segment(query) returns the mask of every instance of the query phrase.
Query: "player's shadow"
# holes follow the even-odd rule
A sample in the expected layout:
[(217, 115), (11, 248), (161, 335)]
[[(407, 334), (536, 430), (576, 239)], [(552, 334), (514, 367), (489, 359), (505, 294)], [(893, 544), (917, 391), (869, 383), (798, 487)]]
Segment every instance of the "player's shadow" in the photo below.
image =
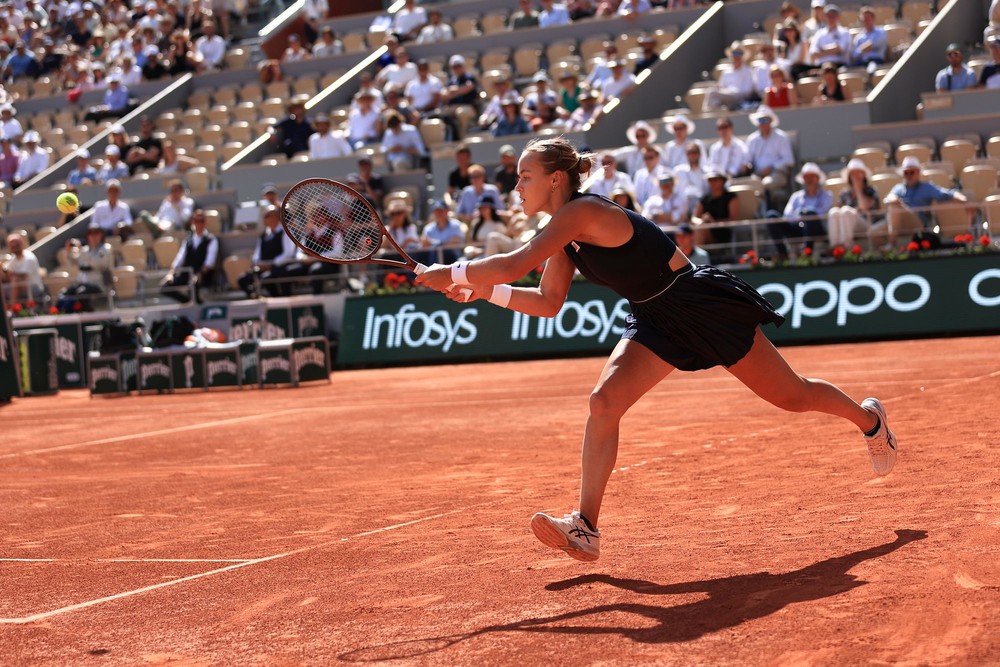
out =
[[(486, 627), (465, 634), (404, 641), (356, 650), (340, 655), (341, 659), (358, 662), (365, 662), (407, 657), (433, 652), (479, 635), (495, 632), (536, 632), (560, 634), (616, 634), (636, 642), (647, 643), (685, 642), (770, 615), (793, 603), (818, 600), (834, 596), (864, 585), (865, 581), (848, 572), (862, 562), (880, 558), (910, 543), (927, 538), (926, 530), (897, 530), (895, 541), (821, 561), (794, 571), (777, 574), (766, 572), (675, 584), (662, 584), (641, 580), (619, 578), (604, 574), (588, 574), (548, 584), (546, 590), (561, 591), (577, 586), (598, 583), (606, 584), (643, 596), (663, 596), (698, 593), (706, 595), (698, 600), (678, 605), (662, 606), (640, 602), (628, 602), (600, 605), (560, 614)], [(632, 614), (650, 619), (655, 625), (640, 628), (610, 625), (599, 622), (613, 612)], [(587, 619), (596, 619), (596, 624), (588, 624)]]

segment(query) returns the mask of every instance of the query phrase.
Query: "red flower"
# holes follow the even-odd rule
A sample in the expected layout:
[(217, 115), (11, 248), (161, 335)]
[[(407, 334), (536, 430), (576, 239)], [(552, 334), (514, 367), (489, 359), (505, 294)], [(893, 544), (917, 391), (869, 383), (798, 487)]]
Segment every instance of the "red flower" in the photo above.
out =
[(925, 239), (921, 240), (920, 245), (921, 249), (927, 250), (931, 248), (931, 243), (928, 239)]
[(36, 306), (37, 305), (35, 301), (33, 300), (28, 300), (26, 303), (26, 307), (33, 310)]
[(850, 251), (854, 254), (858, 255), (862, 254), (863, 250), (861, 246), (859, 244), (855, 244)]
[(12, 312), (15, 314), (19, 313), (22, 309), (22, 305), (18, 303), (14, 303), (12, 307)]
[(920, 249), (920, 245), (915, 241), (911, 241), (906, 247), (906, 251), (910, 252), (914, 252)]
[(745, 256), (741, 257), (740, 257), (738, 261), (741, 264), (746, 264), (747, 262), (747, 257)]
[(965, 242), (965, 236), (963, 235), (956, 235), (952, 238), (955, 243), (961, 243)]
[(974, 238), (973, 234), (969, 233), (967, 233), (964, 238), (965, 243), (970, 243), (974, 242)]
[(385, 276), (384, 283), (387, 288), (395, 288), (399, 286), (399, 278), (398, 274), (390, 272)]
[(55, 314), (59, 314), (59, 312), (60, 312), (58, 308), (54, 306), (53, 306), (49, 308), (49, 313), (54, 315)]
[(746, 255), (751, 258), (754, 257), (756, 256), (755, 250), (751, 249), (746, 252)]
[(981, 246), (985, 247), (990, 245), (990, 239), (988, 236), (984, 235), (980, 237), (979, 242)]
[(807, 257), (812, 255), (813, 251), (811, 247), (805, 247), (803, 250), (803, 255), (807, 256)]
[(78, 301), (74, 303), (73, 308), (74, 312), (79, 312), (83, 311), (83, 303), (79, 301)]
[(832, 255), (836, 258), (840, 258), (844, 256), (846, 251), (843, 246), (838, 245), (832, 249)]

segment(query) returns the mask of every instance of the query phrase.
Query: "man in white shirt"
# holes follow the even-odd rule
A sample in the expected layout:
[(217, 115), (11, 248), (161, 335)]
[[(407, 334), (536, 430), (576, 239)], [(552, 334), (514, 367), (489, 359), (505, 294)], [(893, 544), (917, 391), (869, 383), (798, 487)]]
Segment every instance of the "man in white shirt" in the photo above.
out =
[(839, 67), (844, 65), (850, 60), (851, 39), (849, 31), (839, 25), (840, 13), (839, 7), (834, 4), (826, 4), (825, 11), (826, 25), (818, 30), (812, 39), (809, 53), (816, 65), (822, 65), (828, 62), (832, 63)]
[(335, 34), (332, 27), (328, 25), (322, 28), (320, 34), (320, 38), (313, 46), (312, 51), (313, 57), (318, 58), (344, 54), (344, 46), (342, 42), (336, 39)]
[(689, 220), (689, 204), (687, 199), (675, 189), (675, 177), (667, 170), (658, 179), (659, 191), (648, 199), (642, 209), (642, 215), (648, 219), (654, 222), (662, 228), (669, 228)]
[[(175, 178), (169, 182), (168, 194), (163, 200), (154, 216), (149, 222), (155, 225), (162, 232), (174, 233), (183, 231), (189, 223), (195, 206), (193, 199), (187, 195), (181, 180)], [(141, 213), (139, 217), (144, 217)]]
[(789, 175), (795, 161), (790, 138), (782, 130), (778, 129), (779, 120), (774, 111), (762, 104), (755, 113), (750, 114), (749, 119), (759, 129), (748, 137), (747, 148), (749, 157), (747, 169), (762, 180), (764, 188), (770, 198), (775, 191), (785, 188), (789, 182)]
[(616, 189), (623, 189), (629, 192), (633, 192), (633, 183), (628, 174), (617, 169), (617, 161), (612, 153), (607, 153), (601, 156), (601, 169), (594, 180), (592, 180), (585, 191), (607, 197)]
[(216, 34), (215, 22), (207, 21), (202, 25), (203, 35), (195, 41), (195, 49), (200, 55), (202, 59), (198, 66), (203, 70), (214, 69), (221, 67), (225, 55), (226, 47), (226, 42), (222, 37)]
[(419, 158), (427, 156), (427, 150), (420, 134), (415, 126), (405, 123), (402, 115), (397, 112), (388, 112), (386, 122), (386, 130), (383, 137), (380, 150), (385, 156), (388, 163), (393, 171), (408, 170), (417, 167)]
[(402, 91), (408, 83), (418, 78), (418, 67), (410, 60), (409, 55), (405, 48), (401, 46), (396, 51), (394, 55), (396, 62), (387, 66), (378, 72), (375, 79), (375, 83), (384, 91), (387, 85), (392, 85), (397, 86)]
[(633, 177), (634, 191), (637, 208), (641, 210), (649, 198), (659, 193), (659, 179), (663, 176), (670, 174), (669, 170), (661, 161), (660, 149), (653, 144), (648, 144), (643, 152), (644, 166), (638, 169)]
[(7, 238), (7, 250), (13, 256), (1, 266), (0, 279), (7, 290), (6, 299), (8, 306), (17, 303), (24, 303), (30, 300), (39, 301), (44, 293), (44, 286), (42, 281), (39, 262), (34, 254), (26, 248), (25, 238), (19, 233), (12, 233)]
[(121, 80), (122, 86), (131, 87), (142, 83), (142, 70), (135, 63), (134, 56), (127, 53), (122, 55), (120, 67), (112, 71), (112, 74), (118, 74)]
[(741, 176), (745, 171), (748, 160), (748, 151), (746, 143), (734, 135), (732, 120), (727, 117), (717, 119), (716, 128), (720, 138), (717, 142), (713, 143), (709, 150), (709, 165), (731, 177)]
[(251, 258), (252, 264), (251, 270), (239, 277), (237, 281), (249, 298), (258, 298), (257, 285), (269, 296), (288, 296), (291, 292), (291, 283), (281, 279), (289, 275), (285, 268), (296, 260), (297, 246), (281, 228), (279, 209), (274, 206), (269, 206), (264, 209), (263, 218), (264, 228), (258, 240)]
[(564, 4), (557, 4), (550, 0), (540, 0), (541, 10), (539, 13), (539, 27), (547, 27), (552, 26), (567, 25), (572, 22), (567, 9)]
[(635, 88), (635, 79), (634, 75), (626, 70), (624, 59), (617, 59), (608, 63), (612, 74), (611, 78), (605, 80), (601, 86), (601, 103), (606, 104), (612, 99), (619, 98), (631, 93)]
[(376, 142), (381, 134), (381, 118), (379, 113), (373, 106), (374, 94), (369, 90), (363, 90), (356, 94), (354, 100), (358, 104), (357, 108), (352, 108), (348, 116), (348, 139), (355, 150), (362, 148), (364, 145)]
[(313, 121), (316, 132), (311, 135), (308, 140), (310, 160), (315, 160), (346, 156), (351, 154), (353, 150), (341, 132), (332, 130), (330, 118), (327, 114), (318, 114)]
[(428, 9), (428, 17), (429, 23), (422, 28), (416, 40), (417, 44), (433, 43), (450, 41), (454, 39), (454, 32), (451, 26), (442, 22), (442, 15), (440, 10), (435, 8)]
[(39, 146), (40, 136), (36, 130), (30, 130), (23, 135), (22, 149), (18, 166), (14, 178), (14, 187), (19, 186), (47, 169), (49, 165), (49, 154)]
[(7, 103), (0, 106), (0, 133), (15, 143), (20, 142), (23, 132), (22, 124), (15, 119), (16, 111), (12, 104)]
[(718, 111), (723, 106), (731, 110), (738, 110), (742, 103), (755, 99), (756, 95), (753, 72), (745, 63), (743, 47), (739, 42), (734, 42), (728, 50), (728, 54), (732, 61), (731, 68), (721, 73), (717, 85), (708, 90), (703, 103), (703, 111), (708, 112)]
[(91, 221), (98, 224), (107, 234), (124, 232), (125, 237), (131, 230), (133, 219), (129, 206), (120, 200), (122, 184), (116, 178), (106, 182), (106, 198), (95, 203)]
[(693, 211), (698, 201), (708, 193), (707, 171), (702, 167), (702, 150), (699, 144), (692, 142), (686, 146), (686, 163), (674, 168), (674, 175), (677, 181), (677, 188), (680, 194), (686, 198), (689, 206), (689, 211)]
[(409, 82), (405, 88), (405, 95), (412, 109), (421, 116), (425, 116), (433, 112), (440, 106), (443, 84), (438, 78), (429, 75), (429, 63), (422, 59), (417, 62), (417, 78)]
[(416, 6), (416, 0), (406, 0), (403, 8), (396, 12), (393, 18), (391, 32), (396, 35), (400, 42), (411, 40), (415, 38), (423, 27), (428, 23), (428, 17), (425, 8)]
[(611, 69), (608, 63), (618, 60), (617, 47), (613, 40), (607, 40), (603, 42), (603, 54), (600, 60), (594, 64), (587, 76), (586, 81), (587, 85), (592, 89), (599, 90), (604, 81), (611, 78)]

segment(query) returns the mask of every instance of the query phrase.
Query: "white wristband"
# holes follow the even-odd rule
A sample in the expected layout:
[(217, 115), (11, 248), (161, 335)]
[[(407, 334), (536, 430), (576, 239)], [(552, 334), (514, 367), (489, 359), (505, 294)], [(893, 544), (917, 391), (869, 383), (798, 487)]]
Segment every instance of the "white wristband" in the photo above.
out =
[(452, 265), (451, 274), (452, 283), (456, 285), (468, 285), (470, 284), (467, 278), (467, 272), (468, 262), (458, 262)]
[(494, 286), (491, 295), (488, 299), (489, 302), (506, 309), (509, 305), (513, 291), (512, 286), (504, 284)]

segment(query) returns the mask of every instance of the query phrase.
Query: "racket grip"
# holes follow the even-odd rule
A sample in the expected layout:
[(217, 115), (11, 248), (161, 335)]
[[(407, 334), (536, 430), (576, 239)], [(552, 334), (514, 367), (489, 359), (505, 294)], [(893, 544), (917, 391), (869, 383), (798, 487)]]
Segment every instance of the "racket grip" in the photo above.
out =
[[(417, 262), (413, 270), (418, 275), (422, 274), (430, 268), (443, 268), (444, 265), (434, 264), (429, 267)], [(463, 296), (462, 302), (467, 302), (472, 294), (472, 290), (467, 288), (462, 288), (459, 293)], [(449, 289), (453, 289), (456, 285), (454, 284), (449, 285)]]

